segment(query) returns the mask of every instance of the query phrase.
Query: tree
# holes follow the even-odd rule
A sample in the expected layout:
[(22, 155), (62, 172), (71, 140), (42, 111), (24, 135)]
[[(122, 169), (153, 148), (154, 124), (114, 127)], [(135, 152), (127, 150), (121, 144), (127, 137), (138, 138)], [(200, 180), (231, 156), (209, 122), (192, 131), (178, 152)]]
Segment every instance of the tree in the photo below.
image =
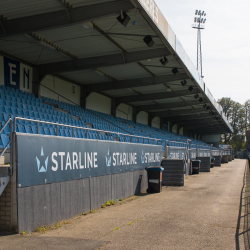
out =
[(234, 101), (230, 98), (221, 98), (218, 102), (222, 107), (227, 119), (232, 127), (234, 131), (234, 132), (230, 134), (230, 133), (223, 134), (221, 138), (221, 143), (226, 144), (231, 144), (234, 150), (237, 151), (241, 150), (243, 148), (245, 144), (245, 139), (247, 123), (249, 126), (249, 122), (247, 118), (246, 111), (248, 109), (250, 113), (250, 100), (246, 102), (245, 102), (244, 106), (239, 103)]

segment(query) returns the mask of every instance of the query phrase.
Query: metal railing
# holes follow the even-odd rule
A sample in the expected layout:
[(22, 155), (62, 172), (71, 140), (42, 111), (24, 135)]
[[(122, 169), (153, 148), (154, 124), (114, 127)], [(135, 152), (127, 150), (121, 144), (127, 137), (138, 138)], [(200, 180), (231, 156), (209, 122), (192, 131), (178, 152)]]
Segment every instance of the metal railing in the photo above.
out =
[[(14, 120), (14, 127), (13, 131), (16, 132), (16, 124), (17, 120), (27, 121), (31, 122), (36, 123), (37, 129), (37, 134), (39, 134), (39, 124), (45, 124), (52, 125), (56, 126), (56, 136), (58, 136), (59, 128), (60, 127), (64, 127), (71, 128), (72, 130), (72, 138), (75, 138), (74, 134), (74, 130), (77, 129), (81, 130), (85, 130), (86, 135), (86, 139), (88, 139), (88, 131), (97, 132), (97, 139), (98, 141), (100, 137), (100, 133), (104, 133), (108, 135), (108, 141), (111, 135), (109, 134), (116, 134), (119, 138), (119, 136), (123, 136), (130, 137), (130, 142), (133, 142), (133, 138), (137, 138), (138, 140), (138, 144), (140, 139), (143, 139), (143, 144), (145, 144), (145, 140), (149, 140), (148, 141), (152, 140), (154, 145), (155, 140), (157, 142), (156, 146), (157, 145), (162, 145), (162, 141), (161, 139), (153, 138), (149, 137), (137, 136), (138, 135), (125, 134), (117, 132), (102, 130), (88, 128), (75, 126), (57, 123), (50, 122), (44, 121), (36, 120), (25, 118), (19, 117), (15, 117)], [(159, 144), (160, 141), (161, 143), (161, 144)]]
[(12, 118), (9, 118), (1, 129), (0, 131), (0, 135), (4, 130), (5, 128), (10, 122), (10, 130), (9, 141), (5, 147), (4, 148), (0, 155), (0, 157), (2, 157), (6, 151), (9, 145), (10, 145), (10, 167), (8, 171), (9, 171), (9, 175), (12, 175)]

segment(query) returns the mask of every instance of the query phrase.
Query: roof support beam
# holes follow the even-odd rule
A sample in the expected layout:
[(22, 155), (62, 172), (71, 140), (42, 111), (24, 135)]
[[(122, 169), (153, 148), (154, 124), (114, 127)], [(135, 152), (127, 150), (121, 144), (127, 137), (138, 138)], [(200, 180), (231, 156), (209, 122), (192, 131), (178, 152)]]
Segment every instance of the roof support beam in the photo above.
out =
[(187, 120), (191, 120), (203, 118), (213, 118), (213, 116), (208, 113), (200, 113), (202, 114), (187, 115), (179, 116), (175, 116), (167, 118), (165, 119), (168, 121), (177, 121), (175, 122), (184, 120), (186, 121)]
[(182, 124), (180, 125), (184, 126), (188, 125), (187, 126), (191, 124), (208, 124), (210, 123), (219, 124), (219, 121), (214, 120), (216, 119), (210, 118), (203, 118), (205, 119), (201, 119), (187, 120), (176, 121), (173, 123), (178, 124)]
[(176, 76), (172, 74), (157, 76), (151, 77), (147, 77), (136, 79), (130, 79), (117, 81), (92, 84), (88, 85), (87, 87), (91, 92), (98, 91), (106, 91), (116, 89), (122, 89), (126, 88), (139, 87), (153, 85), (165, 83), (175, 81), (180, 81), (188, 78), (187, 74), (183, 73), (185, 74), (179, 74)]
[[(141, 101), (155, 100), (159, 99), (172, 98), (189, 95), (200, 93), (200, 90), (196, 88), (191, 92), (188, 90), (183, 90), (171, 92), (162, 92), (147, 94), (136, 95), (130, 96), (126, 96), (118, 98), (120, 103), (138, 102)], [(204, 109), (203, 110), (204, 112)]]
[[(101, 4), (91, 5), (75, 8), (69, 8), (67, 14), (65, 10), (56, 11), (37, 15), (2, 21), (3, 26), (5, 30), (5, 34), (1, 29), (0, 32), (0, 37), (4, 37), (11, 36), (33, 32), (37, 31), (50, 29), (54, 28), (63, 27), (69, 25), (81, 23), (91, 21), (102, 18), (115, 15), (119, 15), (121, 10), (126, 11), (130, 10), (135, 8), (131, 2), (128, 0), (126, 1), (114, 1)], [(68, 15), (68, 13), (71, 18), (71, 22), (69, 22)], [(114, 18), (114, 24), (116, 21)]]
[[(46, 75), (50, 74), (68, 72), (82, 70), (111, 66), (124, 64), (128, 63), (132, 63), (148, 59), (149, 58), (156, 58), (160, 57), (165, 54), (169, 54), (168, 49), (164, 48), (157, 49), (145, 50), (141, 51), (122, 53), (110, 55), (101, 56), (89, 58), (85, 58), (72, 61), (73, 60), (67, 61), (59, 62), (40, 65), (40, 72)], [(97, 90), (100, 91), (100, 89)]]
[[(149, 105), (137, 106), (137, 109), (140, 111), (148, 111), (158, 109), (175, 108), (181, 107), (185, 107), (194, 105), (198, 105), (202, 103), (197, 100), (192, 100), (194, 101), (185, 101), (179, 102), (163, 103), (153, 104)], [(201, 102), (204, 103), (206, 102)]]
[(194, 108), (196, 109), (191, 108), (190, 109), (174, 110), (168, 111), (154, 112), (155, 116), (162, 117), (172, 116), (186, 114), (191, 114), (201, 112), (205, 111), (204, 110), (203, 108)]

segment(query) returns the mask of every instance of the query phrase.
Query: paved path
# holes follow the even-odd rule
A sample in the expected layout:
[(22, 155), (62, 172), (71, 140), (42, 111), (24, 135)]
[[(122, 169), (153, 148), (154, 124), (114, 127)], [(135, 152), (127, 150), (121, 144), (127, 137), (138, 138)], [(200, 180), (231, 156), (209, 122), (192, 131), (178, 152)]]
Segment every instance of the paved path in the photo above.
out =
[(142, 196), (133, 201), (103, 209), (99, 212), (85, 216), (81, 216), (71, 220), (71, 224), (66, 225), (56, 230), (49, 231), (45, 234), (40, 234), (36, 233), (25, 237), (17, 235), (0, 237), (0, 249), (75, 249), (161, 249), (188, 249), (192, 250), (205, 249), (221, 249), (226, 250), (235, 249), (235, 235), (239, 210), (240, 194), (243, 182), (243, 177), (245, 165), (245, 160), (235, 160), (219, 167), (212, 168), (210, 173), (201, 173), (200, 175), (188, 176), (185, 180), (185, 187), (164, 187), (162, 193)]

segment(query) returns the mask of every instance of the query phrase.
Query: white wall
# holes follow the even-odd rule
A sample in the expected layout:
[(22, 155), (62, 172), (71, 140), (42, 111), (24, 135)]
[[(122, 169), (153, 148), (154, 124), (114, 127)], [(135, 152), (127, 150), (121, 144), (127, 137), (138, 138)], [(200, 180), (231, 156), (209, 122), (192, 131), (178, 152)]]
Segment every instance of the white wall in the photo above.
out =
[[(67, 81), (62, 80), (56, 77), (49, 75), (47, 75), (42, 81), (40, 86), (40, 90), (39, 94), (42, 96), (46, 96), (46, 97), (65, 102), (67, 103), (80, 105), (80, 87), (77, 85)], [(74, 92), (76, 93), (73, 93), (73, 87), (74, 88)], [(52, 92), (55, 91), (56, 93)], [(61, 96), (57, 95), (60, 94)]]
[(94, 110), (108, 114), (111, 114), (111, 98), (109, 98), (103, 95), (93, 92), (87, 97), (86, 106), (87, 109), (91, 109)]
[(143, 111), (139, 112), (137, 115), (136, 122), (139, 123), (143, 124), (148, 125), (148, 113)]
[(158, 117), (154, 117), (152, 120), (151, 126), (156, 128), (160, 128), (160, 118)]
[(173, 133), (177, 133), (177, 124), (176, 124), (172, 127), (172, 131)]
[(132, 118), (133, 108), (130, 106), (126, 104), (123, 104), (123, 103), (119, 105), (116, 110), (116, 116), (127, 120), (132, 120)]
[(179, 134), (182, 135), (183, 135), (183, 128), (182, 126), (179, 130)]

